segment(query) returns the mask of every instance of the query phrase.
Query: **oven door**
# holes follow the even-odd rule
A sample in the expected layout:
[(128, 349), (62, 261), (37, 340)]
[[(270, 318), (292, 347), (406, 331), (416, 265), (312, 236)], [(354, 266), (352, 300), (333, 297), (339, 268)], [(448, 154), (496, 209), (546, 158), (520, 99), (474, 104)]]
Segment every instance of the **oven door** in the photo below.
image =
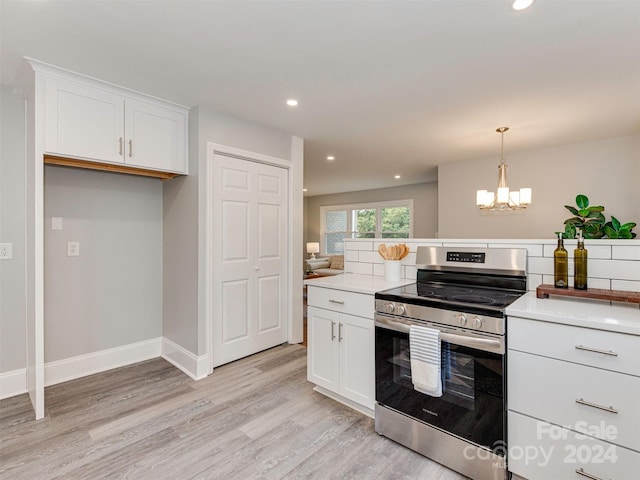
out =
[(376, 399), (378, 403), (483, 447), (493, 450), (497, 454), (504, 455), (505, 437), (505, 371), (504, 337), (488, 337), (421, 321), (420, 325), (441, 330), (441, 351), (443, 396), (433, 397), (413, 389), (411, 373), (409, 338), (409, 328), (412, 322), (404, 318), (376, 313), (375, 342), (375, 363)]

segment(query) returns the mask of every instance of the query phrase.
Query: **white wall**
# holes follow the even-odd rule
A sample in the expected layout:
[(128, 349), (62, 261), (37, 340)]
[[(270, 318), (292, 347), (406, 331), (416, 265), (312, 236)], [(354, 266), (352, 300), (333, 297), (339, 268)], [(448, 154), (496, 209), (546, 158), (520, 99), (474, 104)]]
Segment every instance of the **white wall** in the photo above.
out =
[(1, 86), (0, 111), (0, 243), (13, 243), (13, 260), (0, 261), (0, 373), (26, 368), (26, 322), (25, 261), (25, 156), (24, 145), (25, 125), (24, 102), (21, 96), (15, 95), (10, 87)]
[(564, 230), (563, 221), (571, 216), (563, 205), (574, 205), (576, 195), (581, 193), (588, 196), (592, 204), (606, 206), (605, 214), (608, 220), (612, 214), (623, 222), (634, 221), (640, 224), (640, 135), (636, 135), (506, 155), (510, 188), (533, 187), (533, 203), (526, 211), (514, 212), (481, 212), (474, 204), (477, 189), (495, 190), (497, 183), (497, 167), (499, 157), (444, 164), (438, 167), (438, 237), (443, 238), (553, 238), (555, 231)]
[[(157, 338), (162, 336), (162, 182), (151, 178), (61, 167), (46, 166), (44, 179), (45, 311), (45, 363)], [(80, 256), (70, 257), (66, 255), (67, 241), (80, 241)], [(51, 216), (63, 217), (63, 231), (51, 230)]]
[[(205, 220), (204, 216), (206, 187), (204, 173), (207, 160), (206, 143), (212, 142), (296, 162), (293, 174), (301, 177), (302, 159), (296, 153), (294, 137), (289, 134), (268, 128), (199, 106), (190, 111), (190, 176), (164, 183), (164, 238), (165, 248), (164, 261), (165, 295), (163, 329), (164, 336), (197, 356), (206, 355), (206, 320), (204, 314), (204, 271), (205, 245), (204, 233)], [(302, 225), (293, 223), (300, 246), (302, 241)], [(293, 208), (299, 208), (302, 217), (302, 204)], [(302, 310), (300, 293), (300, 319)]]

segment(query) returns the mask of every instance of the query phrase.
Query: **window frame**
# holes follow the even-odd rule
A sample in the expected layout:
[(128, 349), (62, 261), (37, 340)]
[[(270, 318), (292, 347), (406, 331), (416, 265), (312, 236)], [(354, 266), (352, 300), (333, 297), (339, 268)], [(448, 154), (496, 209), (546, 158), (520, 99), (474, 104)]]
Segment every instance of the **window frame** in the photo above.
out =
[[(347, 211), (347, 231), (344, 232), (344, 239), (354, 239), (354, 235), (358, 233), (354, 228), (353, 222), (355, 210), (376, 209), (376, 225), (374, 234), (374, 238), (382, 238), (382, 217), (381, 212), (383, 208), (398, 207), (407, 207), (409, 210), (409, 225), (408, 238), (413, 238), (413, 227), (414, 223), (413, 214), (413, 199), (404, 199), (400, 200), (352, 204), (340, 205), (328, 205), (320, 207), (320, 233), (321, 253), (327, 254), (327, 234), (336, 233), (343, 233), (339, 231), (326, 231), (326, 213), (332, 211)], [(393, 232), (384, 232), (388, 234)]]

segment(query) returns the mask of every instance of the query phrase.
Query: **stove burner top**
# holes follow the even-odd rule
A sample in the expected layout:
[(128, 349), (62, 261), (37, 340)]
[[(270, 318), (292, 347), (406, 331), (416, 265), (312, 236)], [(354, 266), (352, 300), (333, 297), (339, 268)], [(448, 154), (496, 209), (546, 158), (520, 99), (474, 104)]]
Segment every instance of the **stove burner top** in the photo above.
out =
[(377, 293), (376, 298), (414, 304), (421, 304), (445, 308), (450, 304), (452, 309), (458, 308), (459, 304), (465, 304), (470, 307), (485, 308), (493, 310), (502, 310), (525, 292), (512, 292), (501, 289), (495, 289), (487, 287), (467, 286), (423, 282), (419, 282), (398, 288)]
[(489, 305), (491, 304), (495, 304), (497, 300), (485, 296), (469, 294), (470, 295), (455, 295), (451, 298), (456, 301), (468, 303)]

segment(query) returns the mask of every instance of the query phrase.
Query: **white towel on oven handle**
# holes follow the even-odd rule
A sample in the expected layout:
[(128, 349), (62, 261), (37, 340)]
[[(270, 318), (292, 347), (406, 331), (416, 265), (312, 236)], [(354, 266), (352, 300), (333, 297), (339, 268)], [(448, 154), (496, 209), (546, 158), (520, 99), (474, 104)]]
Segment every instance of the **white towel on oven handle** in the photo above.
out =
[(442, 396), (441, 362), (441, 351), (440, 332), (437, 330), (415, 325), (411, 325), (409, 334), (411, 373), (413, 385), (415, 390), (429, 395), (434, 397), (438, 397)]

